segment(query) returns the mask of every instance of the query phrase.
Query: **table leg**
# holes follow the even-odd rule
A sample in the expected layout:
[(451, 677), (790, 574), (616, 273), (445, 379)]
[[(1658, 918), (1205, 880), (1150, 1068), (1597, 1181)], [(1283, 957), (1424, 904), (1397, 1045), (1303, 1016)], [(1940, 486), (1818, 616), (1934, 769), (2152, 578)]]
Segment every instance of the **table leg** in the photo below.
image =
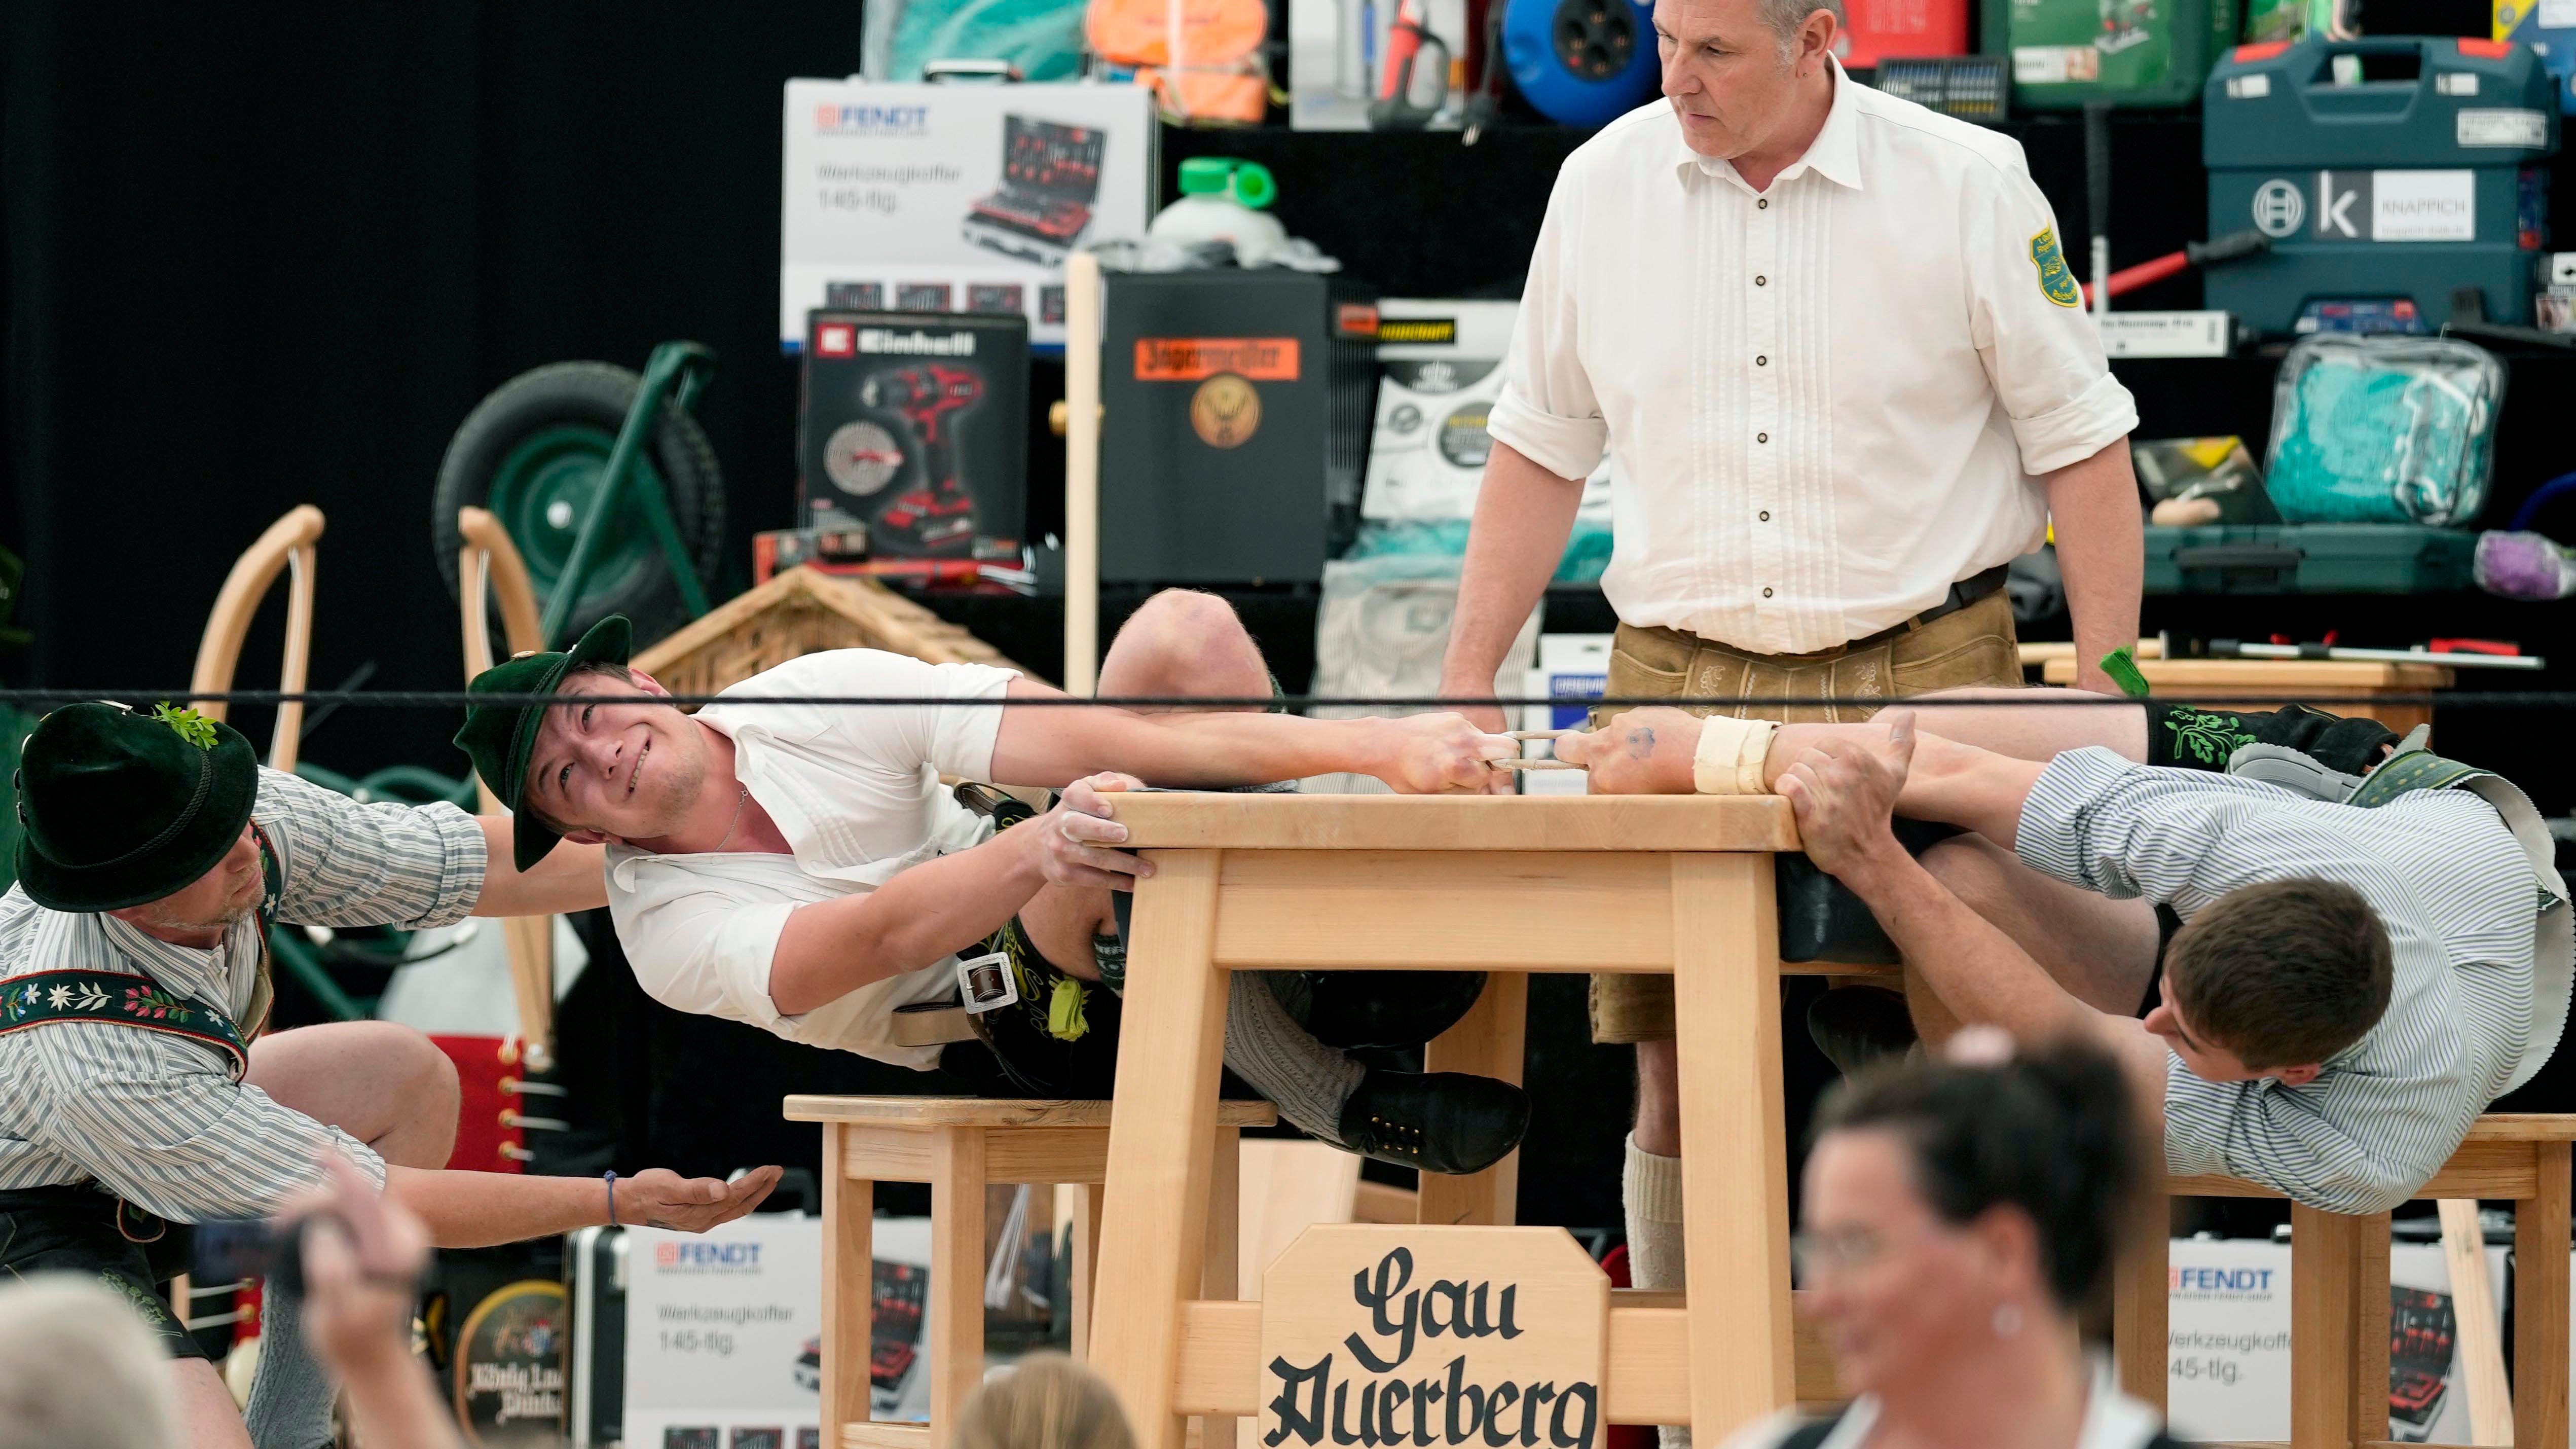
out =
[[(1470, 1013), (1426, 1047), (1425, 1070), (1470, 1073), (1518, 1084), (1523, 1078), (1527, 1013), (1527, 978), (1525, 972), (1491, 972), (1484, 991)], [(1510, 1225), (1516, 1221), (1518, 1151), (1482, 1172), (1464, 1176), (1422, 1173), (1416, 1216), (1422, 1223)]]
[[(1240, 1180), (1240, 1129), (1223, 1126), (1216, 1131), (1212, 1159), (1205, 1255), (1200, 1298), (1211, 1300), (1236, 1300), (1239, 1292)], [(1201, 1428), (1201, 1449), (1230, 1449), (1237, 1444), (1239, 1419), (1229, 1416), (1205, 1416)]]
[(2291, 1449), (2345, 1449), (2353, 1443), (2355, 1297), (2360, 1219), (2292, 1204)]
[(1794, 1393), (1786, 1144), (1781, 1056), (1776, 903), (1769, 854), (1691, 854), (1670, 856), (1690, 1347), (1691, 1423), (1698, 1442), (1714, 1445), (1748, 1420), (1789, 1405)]
[(1077, 1188), (1072, 1237), (1072, 1259), (1069, 1276), (1072, 1315), (1070, 1351), (1074, 1358), (1087, 1359), (1090, 1355), (1090, 1325), (1094, 1302), (1103, 1215), (1103, 1185), (1086, 1183)]
[(2535, 1143), (2538, 1196), (2516, 1203), (2515, 1270), (2515, 1444), (2526, 1449), (2553, 1449), (2568, 1442), (2571, 1145), (2565, 1142)]
[(1205, 1236), (1226, 1006), (1227, 973), (1213, 964), (1220, 851), (1150, 851), (1159, 872), (1138, 885), (1107, 1161), (1105, 1212), (1121, 1229), (1103, 1241), (1092, 1324), (1092, 1363), (1119, 1394), (1130, 1415), (1138, 1449), (1181, 1449), (1184, 1428), (1173, 1407), (1179, 1345), (1179, 1306), (1198, 1292)]
[(2149, 1405), (2162, 1417), (2166, 1409), (2169, 1373), (2169, 1329), (2171, 1198), (2158, 1187), (2149, 1189), (2137, 1210), (2137, 1219), (2114, 1264), (2113, 1357), (2123, 1391)]
[(931, 1167), (932, 1249), (929, 1288), (933, 1299), (929, 1325), (931, 1449), (948, 1449), (965, 1403), (982, 1381), (984, 1367), (985, 1193), (986, 1144), (981, 1128), (944, 1127), (935, 1129)]
[(821, 1373), (819, 1421), (825, 1446), (841, 1449), (844, 1425), (870, 1419), (870, 1371), (873, 1295), (872, 1213), (873, 1182), (848, 1177), (842, 1124), (823, 1124), (822, 1280)]

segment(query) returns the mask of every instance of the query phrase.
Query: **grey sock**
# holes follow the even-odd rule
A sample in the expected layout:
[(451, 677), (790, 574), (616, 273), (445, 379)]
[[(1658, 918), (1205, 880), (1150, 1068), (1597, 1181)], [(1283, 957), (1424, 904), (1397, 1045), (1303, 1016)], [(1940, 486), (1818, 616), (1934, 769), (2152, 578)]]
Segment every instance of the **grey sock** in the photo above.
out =
[(1313, 1136), (1339, 1144), (1342, 1109), (1364, 1076), (1364, 1068), (1337, 1049), (1326, 1046), (1300, 1028), (1280, 1002), (1264, 973), (1234, 972), (1231, 977), (1224, 1050), (1226, 1064), (1275, 1104), (1285, 1119)]
[(267, 1284), (262, 1303), (261, 1349), (244, 1417), (254, 1449), (316, 1449), (333, 1441), (332, 1416), (337, 1387), (312, 1352), (301, 1327), (301, 1300), (284, 1293), (272, 1278)]

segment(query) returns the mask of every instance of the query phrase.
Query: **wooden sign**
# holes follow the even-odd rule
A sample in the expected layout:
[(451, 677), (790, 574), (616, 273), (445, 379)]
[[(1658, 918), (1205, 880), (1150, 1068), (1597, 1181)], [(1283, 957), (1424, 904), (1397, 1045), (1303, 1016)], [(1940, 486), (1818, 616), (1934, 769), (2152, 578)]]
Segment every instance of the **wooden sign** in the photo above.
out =
[(1321, 1446), (1518, 1449), (1595, 1449), (1604, 1434), (1602, 1383), (1607, 1341), (1608, 1279), (1562, 1228), (1391, 1225), (1311, 1226), (1267, 1269), (1261, 1335), (1260, 1442), (1267, 1449), (1317, 1449)]

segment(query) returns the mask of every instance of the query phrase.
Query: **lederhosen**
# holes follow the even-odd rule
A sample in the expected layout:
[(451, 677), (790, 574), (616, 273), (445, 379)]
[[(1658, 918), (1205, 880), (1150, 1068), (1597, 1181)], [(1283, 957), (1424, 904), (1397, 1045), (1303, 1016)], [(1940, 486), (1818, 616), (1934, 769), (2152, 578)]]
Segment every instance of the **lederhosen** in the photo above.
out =
[[(188, 1271), (193, 1236), (188, 1225), (165, 1221), (92, 1182), (0, 1191), (0, 1274), (16, 1277), (46, 1272), (71, 1272), (97, 1280), (133, 1304), (173, 1357), (208, 1357), (167, 1307), (167, 1282)], [(218, 1049), (230, 1059), (232, 1080), (239, 1082), (247, 1069), (246, 1036), (255, 1036), (267, 1017), (273, 994), (267, 941), (283, 882), (277, 855), (256, 821), (251, 825), (261, 856), (266, 888), (258, 911), (259, 959), (248, 1018), (255, 1025), (244, 1035), (230, 1017), (197, 1001), (176, 997), (148, 976), (92, 970), (42, 970), (0, 980), (0, 1036), (60, 1022), (103, 1022), (175, 1036)]]

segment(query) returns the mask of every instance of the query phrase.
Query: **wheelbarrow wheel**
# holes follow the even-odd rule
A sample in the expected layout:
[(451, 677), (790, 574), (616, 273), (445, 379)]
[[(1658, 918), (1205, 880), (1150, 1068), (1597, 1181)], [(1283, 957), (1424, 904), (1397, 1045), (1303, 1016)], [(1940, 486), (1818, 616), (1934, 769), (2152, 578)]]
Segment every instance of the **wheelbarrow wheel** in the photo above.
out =
[[(471, 505), (496, 514), (523, 555), (541, 605), (551, 600), (641, 379), (628, 369), (596, 361), (546, 365), (518, 376), (488, 395), (460, 425), (441, 464), (433, 499), (432, 532), (442, 575), (452, 596), (460, 590), (458, 510)], [(613, 516), (569, 622), (568, 638), (613, 612), (634, 620), (639, 644), (661, 637), (688, 617), (664, 556), (638, 511), (630, 507)], [(716, 593), (724, 540), (724, 494), (716, 456), (694, 417), (665, 403), (635, 485), (661, 489), (707, 592)]]

